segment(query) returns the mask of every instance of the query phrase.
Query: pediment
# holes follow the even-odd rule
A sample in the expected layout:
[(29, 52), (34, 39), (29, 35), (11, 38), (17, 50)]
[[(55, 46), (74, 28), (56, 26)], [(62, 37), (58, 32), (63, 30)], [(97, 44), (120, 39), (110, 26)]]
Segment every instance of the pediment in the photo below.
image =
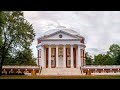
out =
[(51, 39), (49, 40), (54, 39), (52, 40), (57, 39), (80, 39), (80, 37), (75, 35), (72, 35), (72, 34), (59, 30), (61, 31), (58, 31), (49, 35), (47, 35), (40, 38), (43, 40), (48, 40)]

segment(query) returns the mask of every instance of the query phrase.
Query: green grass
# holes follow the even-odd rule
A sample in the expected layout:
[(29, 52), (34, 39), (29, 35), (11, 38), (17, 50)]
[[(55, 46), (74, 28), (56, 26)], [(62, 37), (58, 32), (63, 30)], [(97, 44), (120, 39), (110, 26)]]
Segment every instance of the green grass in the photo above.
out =
[(0, 75), (0, 79), (120, 79), (120, 76), (115, 75), (115, 76), (110, 75), (108, 76), (109, 75), (100, 76), (102, 75), (98, 76), (99, 75), (93, 76), (31, 76), (17, 75), (2, 75), (1, 77)]

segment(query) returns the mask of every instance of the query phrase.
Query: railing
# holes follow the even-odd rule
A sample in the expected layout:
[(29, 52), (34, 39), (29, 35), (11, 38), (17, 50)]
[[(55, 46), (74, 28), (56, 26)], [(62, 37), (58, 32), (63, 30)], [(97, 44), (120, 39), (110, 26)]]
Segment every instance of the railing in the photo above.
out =
[[(20, 75), (16, 73), (21, 72), (22, 74), (23, 76), (23, 74), (27, 75), (31, 75), (31, 74), (35, 69), (35, 73), (38, 74), (39, 74), (39, 69), (42, 70), (39, 66), (18, 66), (16, 65), (12, 66), (3, 66), (3, 70), (2, 73), (4, 74), (11, 75), (11, 71), (12, 73), (12, 75)], [(22, 69), (22, 70), (21, 71), (21, 69)], [(16, 70), (17, 70), (17, 71), (16, 72)]]
[(120, 65), (85, 65), (87, 66), (83, 66), (82, 68), (120, 68)]
[(40, 68), (37, 66), (16, 66), (18, 65), (11, 66), (7, 65), (9, 66), (3, 66), (3, 68)]

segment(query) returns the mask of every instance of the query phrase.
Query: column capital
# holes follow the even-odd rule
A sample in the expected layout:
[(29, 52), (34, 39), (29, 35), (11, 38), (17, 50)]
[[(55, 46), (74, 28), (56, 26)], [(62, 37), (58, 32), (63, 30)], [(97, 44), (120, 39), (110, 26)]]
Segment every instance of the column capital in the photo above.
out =
[(49, 44), (46, 45), (51, 46), (52, 44), (47, 43)]
[(63, 44), (63, 47), (66, 47), (66, 44)]
[(85, 50), (85, 48), (80, 48), (81, 50)]
[(66, 46), (68, 44), (63, 44), (61, 45)]
[(85, 48), (84, 47), (80, 47), (80, 49), (84, 50)]
[(49, 44), (48, 43), (48, 47), (51, 47), (53, 45)]
[(74, 44), (70, 44), (70, 46), (74, 46)]
[(59, 46), (61, 44), (56, 44), (54, 45)]

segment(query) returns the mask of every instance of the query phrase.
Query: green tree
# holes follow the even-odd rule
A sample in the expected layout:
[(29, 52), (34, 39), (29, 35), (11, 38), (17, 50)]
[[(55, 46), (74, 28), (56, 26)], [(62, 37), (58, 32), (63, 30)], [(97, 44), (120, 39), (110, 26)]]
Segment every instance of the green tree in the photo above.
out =
[(36, 65), (36, 60), (38, 59), (34, 58), (34, 57), (32, 53), (32, 50), (31, 49), (27, 49), (26, 51), (26, 49), (22, 51), (18, 51), (15, 56), (15, 57), (10, 56), (6, 59), (5, 60), (3, 64), (4, 65)]
[(109, 49), (109, 52), (111, 57), (114, 62), (114, 64), (119, 65), (120, 65), (120, 46), (116, 44), (112, 44)]
[(94, 57), (94, 61), (95, 59), (94, 64), (97, 65), (113, 65), (114, 63), (112, 59), (109, 55), (110, 54), (99, 54), (95, 56)]
[(104, 54), (103, 57), (103, 65), (114, 65), (114, 61), (112, 59), (109, 54)]
[(6, 58), (4, 61), (3, 65), (15, 65), (16, 60), (10, 55), (7, 57)]
[(21, 51), (19, 50), (29, 49), (31, 44), (34, 39), (35, 35), (32, 25), (24, 18), (23, 12), (19, 11), (3, 11), (2, 13), (4, 14), (0, 16), (0, 17), (4, 17), (4, 25), (1, 25), (0, 28), (1, 26), (0, 37), (1, 42), (0, 47), (0, 59), (1, 57), (0, 62), (0, 77), (1, 75), (2, 70), (2, 66), (3, 64), (5, 59), (7, 59), (10, 55), (13, 56), (14, 56), (16, 52)]
[(36, 65), (36, 58), (33, 57), (32, 50), (30, 49), (25, 49), (22, 51), (17, 52), (17, 54), (15, 58), (16, 62), (15, 65)]
[(116, 58), (116, 64), (119, 65), (120, 65), (120, 52), (118, 52), (118, 56)]
[(101, 54), (97, 54), (99, 55), (95, 55), (94, 58), (94, 65), (103, 65), (103, 60), (104, 62), (103, 57), (103, 55)]
[(88, 53), (87, 51), (85, 54), (85, 57), (86, 65), (92, 65), (93, 63), (92, 55), (91, 57)]
[(2, 29), (3, 28), (5, 23), (5, 19), (4, 12), (2, 11), (0, 11), (0, 33)]
[[(5, 23), (4, 12), (2, 11), (0, 11), (0, 48), (1, 48), (2, 42), (2, 30), (4, 27)], [(1, 54), (2, 54), (0, 51), (0, 61), (1, 59)], [(1, 51), (1, 49), (0, 50)]]

